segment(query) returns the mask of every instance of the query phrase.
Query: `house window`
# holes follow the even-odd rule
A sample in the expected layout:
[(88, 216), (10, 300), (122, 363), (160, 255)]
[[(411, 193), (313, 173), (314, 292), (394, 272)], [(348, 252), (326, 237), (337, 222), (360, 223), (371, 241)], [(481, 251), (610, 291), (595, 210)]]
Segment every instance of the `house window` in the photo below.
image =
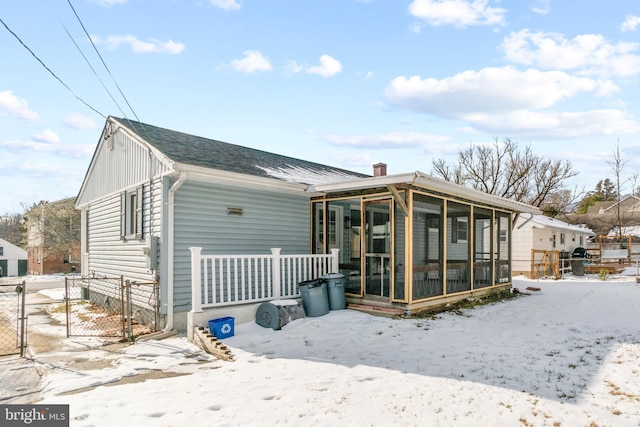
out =
[(137, 188), (123, 193), (121, 199), (121, 237), (124, 239), (142, 239), (142, 221), (143, 217), (142, 210), (142, 198), (143, 194), (142, 187)]
[(452, 217), (452, 243), (467, 243), (468, 239), (468, 230), (469, 232), (468, 223), (468, 217)]
[(584, 246), (584, 236), (580, 235), (582, 236), (579, 236), (579, 242), (580, 246)]
[(563, 245), (565, 244), (565, 233), (560, 233), (560, 244)]
[(557, 244), (557, 235), (554, 233), (552, 236), (552, 248), (556, 248)]
[(0, 256), (3, 256), (4, 254), (3, 248), (4, 247), (0, 246)]

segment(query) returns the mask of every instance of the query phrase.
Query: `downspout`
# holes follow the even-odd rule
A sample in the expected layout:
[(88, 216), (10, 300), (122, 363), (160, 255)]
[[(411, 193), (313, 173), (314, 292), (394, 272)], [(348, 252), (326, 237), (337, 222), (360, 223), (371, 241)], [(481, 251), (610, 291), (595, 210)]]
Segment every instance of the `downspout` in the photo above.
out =
[(162, 332), (168, 332), (173, 329), (174, 309), (174, 218), (175, 194), (185, 181), (187, 177), (187, 173), (182, 171), (177, 181), (173, 184), (169, 190), (168, 199), (168, 220), (167, 253), (167, 322)]

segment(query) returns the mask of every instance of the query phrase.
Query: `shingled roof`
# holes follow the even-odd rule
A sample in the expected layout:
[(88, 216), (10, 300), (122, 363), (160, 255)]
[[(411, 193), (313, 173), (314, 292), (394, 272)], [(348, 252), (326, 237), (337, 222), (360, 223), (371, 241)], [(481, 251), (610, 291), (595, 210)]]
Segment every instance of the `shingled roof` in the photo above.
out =
[(369, 177), (368, 175), (281, 155), (175, 131), (121, 118), (111, 117), (117, 122), (134, 133), (175, 162), (201, 167), (262, 177), (276, 178), (285, 181), (302, 183), (311, 185), (320, 183), (337, 182)]

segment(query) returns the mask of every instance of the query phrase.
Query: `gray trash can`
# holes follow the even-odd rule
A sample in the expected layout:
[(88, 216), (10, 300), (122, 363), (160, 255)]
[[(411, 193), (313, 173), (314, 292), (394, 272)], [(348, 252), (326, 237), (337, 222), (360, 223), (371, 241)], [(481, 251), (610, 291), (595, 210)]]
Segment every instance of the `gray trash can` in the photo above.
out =
[(326, 282), (316, 279), (312, 280), (309, 280), (298, 283), (298, 287), (301, 294), (303, 307), (307, 317), (317, 317), (325, 315), (329, 312), (329, 302), (327, 292), (327, 286)]
[[(257, 309), (255, 322), (261, 326), (271, 328), (274, 330), (279, 330), (290, 321), (301, 318), (305, 316), (303, 307), (297, 302), (294, 304), (283, 304), (279, 301), (272, 301), (260, 304)], [(294, 302), (294, 300), (287, 300), (287, 302)]]
[(343, 274), (335, 273), (320, 276), (320, 280), (326, 282), (327, 284), (329, 303), (330, 310), (346, 309), (345, 292), (345, 277)]
[(574, 276), (584, 276), (585, 274), (585, 265), (586, 261), (583, 259), (574, 259), (572, 260), (571, 261), (571, 269)]

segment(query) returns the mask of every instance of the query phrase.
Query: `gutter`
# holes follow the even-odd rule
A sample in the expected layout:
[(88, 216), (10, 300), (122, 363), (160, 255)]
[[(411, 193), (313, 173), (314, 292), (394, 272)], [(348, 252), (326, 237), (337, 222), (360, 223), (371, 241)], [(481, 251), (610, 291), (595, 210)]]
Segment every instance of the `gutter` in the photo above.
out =
[(168, 199), (168, 220), (167, 255), (167, 322), (162, 332), (167, 333), (173, 329), (174, 311), (174, 220), (175, 194), (185, 181), (187, 177), (187, 173), (182, 171), (177, 181), (173, 184), (169, 190)]

